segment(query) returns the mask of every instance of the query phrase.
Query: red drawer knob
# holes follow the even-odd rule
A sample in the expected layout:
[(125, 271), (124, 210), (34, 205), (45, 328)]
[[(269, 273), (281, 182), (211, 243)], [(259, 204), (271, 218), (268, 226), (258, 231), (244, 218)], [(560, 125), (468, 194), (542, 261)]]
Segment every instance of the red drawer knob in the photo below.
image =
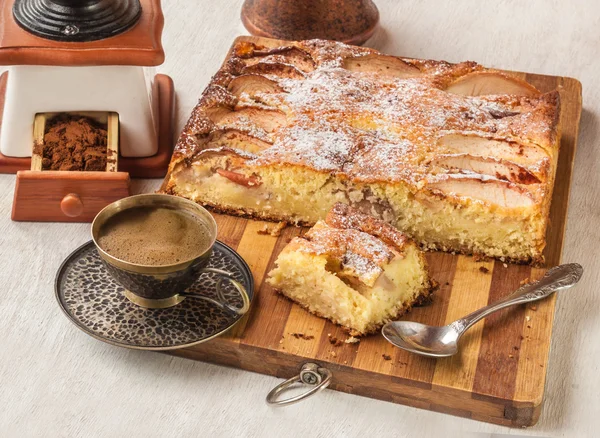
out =
[(75, 193), (68, 193), (62, 200), (60, 204), (61, 209), (64, 214), (69, 217), (75, 217), (80, 216), (83, 212), (83, 203), (80, 197)]

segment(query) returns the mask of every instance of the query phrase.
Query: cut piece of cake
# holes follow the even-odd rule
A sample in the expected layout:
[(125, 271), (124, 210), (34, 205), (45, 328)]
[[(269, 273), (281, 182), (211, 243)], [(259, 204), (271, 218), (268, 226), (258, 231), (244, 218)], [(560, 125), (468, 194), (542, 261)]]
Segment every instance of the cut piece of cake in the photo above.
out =
[(294, 238), (283, 250), (276, 261), (276, 267), (269, 273), (268, 282), (277, 290), (309, 311), (344, 327), (354, 336), (372, 333), (388, 321), (397, 318), (409, 310), (416, 303), (428, 297), (432, 289), (432, 283), (429, 278), (425, 256), (412, 241), (387, 223), (359, 212), (344, 204), (336, 204), (324, 221), (320, 221), (302, 237)]
[(321, 40), (289, 42), (261, 39), (261, 45), (239, 39), (219, 73), (211, 81), (180, 137), (162, 188), (163, 192), (185, 197), (221, 212), (269, 220), (311, 225), (322, 219), (336, 202), (343, 202), (392, 224), (425, 248), (468, 254), (477, 254), (518, 262), (541, 263), (557, 161), (560, 135), (558, 91), (543, 94), (522, 79), (469, 62), (456, 64), (394, 57), (370, 49)]

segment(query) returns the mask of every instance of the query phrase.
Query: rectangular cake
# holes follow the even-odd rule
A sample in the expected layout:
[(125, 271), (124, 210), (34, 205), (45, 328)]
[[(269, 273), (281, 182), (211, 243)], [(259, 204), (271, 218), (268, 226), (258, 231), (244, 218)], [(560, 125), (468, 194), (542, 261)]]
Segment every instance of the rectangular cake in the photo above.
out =
[(384, 220), (411, 237), (424, 248), (488, 256), (514, 262), (541, 263), (559, 147), (559, 92), (542, 93), (521, 79), (467, 61), (459, 64), (402, 58), (382, 54), (372, 49), (319, 40), (280, 43), (274, 40), (264, 46), (238, 40), (220, 71), (214, 76), (179, 138), (162, 190), (166, 193), (182, 196), (225, 213), (310, 226), (323, 219), (335, 203), (342, 202)]
[(387, 322), (404, 314), (416, 303), (429, 296), (432, 286), (428, 276), (426, 258), (413, 242), (390, 225), (382, 221), (361, 213), (342, 203), (335, 205), (324, 221), (319, 221), (304, 236), (295, 238), (280, 252), (275, 267), (269, 274), (267, 281), (278, 291), (316, 315), (327, 318), (344, 327), (354, 336), (362, 335), (374, 332)]

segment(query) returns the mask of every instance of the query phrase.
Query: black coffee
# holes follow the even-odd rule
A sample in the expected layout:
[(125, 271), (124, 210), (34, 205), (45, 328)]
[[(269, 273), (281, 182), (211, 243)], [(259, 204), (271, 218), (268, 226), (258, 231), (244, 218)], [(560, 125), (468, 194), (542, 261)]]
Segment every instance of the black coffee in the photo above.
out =
[(168, 265), (190, 260), (202, 254), (207, 248), (210, 243), (211, 237), (207, 225), (199, 218), (185, 211), (177, 210), (164, 207), (135, 207), (118, 213), (112, 217), (101, 227), (97, 241), (99, 247), (114, 257), (132, 263), (146, 265)]

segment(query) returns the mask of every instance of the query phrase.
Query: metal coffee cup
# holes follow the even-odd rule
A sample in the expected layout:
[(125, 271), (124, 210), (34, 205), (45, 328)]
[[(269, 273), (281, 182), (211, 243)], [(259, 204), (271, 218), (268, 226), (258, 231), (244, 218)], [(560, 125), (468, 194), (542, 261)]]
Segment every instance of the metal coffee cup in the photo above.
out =
[[(207, 267), (217, 235), (217, 225), (213, 217), (206, 209), (191, 201), (176, 196), (157, 194), (143, 194), (125, 198), (112, 203), (99, 212), (92, 223), (92, 239), (108, 271), (125, 289), (124, 295), (135, 304), (148, 308), (167, 308), (178, 304), (187, 298), (204, 299), (232, 312), (243, 314), (248, 311), (250, 300), (244, 286), (233, 278), (231, 272)], [(110, 218), (122, 211), (138, 207), (163, 207), (187, 212), (202, 221), (210, 235), (205, 241), (199, 242), (199, 255), (192, 259), (168, 265), (147, 265), (132, 263), (115, 257), (102, 249), (98, 243), (100, 231)], [(217, 275), (216, 289), (219, 301), (203, 295), (185, 292), (203, 273), (212, 273)], [(228, 281), (235, 287), (242, 297), (243, 304), (241, 308), (236, 308), (227, 304), (223, 296), (223, 281)]]

